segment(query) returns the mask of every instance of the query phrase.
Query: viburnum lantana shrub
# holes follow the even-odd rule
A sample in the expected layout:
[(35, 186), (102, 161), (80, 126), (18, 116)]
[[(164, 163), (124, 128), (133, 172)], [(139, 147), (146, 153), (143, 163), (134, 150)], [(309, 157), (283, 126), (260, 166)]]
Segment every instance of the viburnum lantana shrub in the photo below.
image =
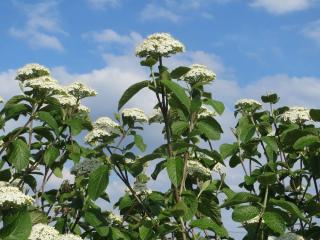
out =
[[(3, 130), (0, 136), (0, 228), (0, 239), (11, 240), (77, 240), (82, 239), (107, 240), (196, 239), (233, 239), (222, 222), (221, 211), (232, 210), (232, 220), (243, 226), (244, 239), (297, 239), (319, 239), (320, 233), (319, 221), (320, 207), (317, 181), (320, 176), (320, 144), (319, 129), (315, 123), (320, 120), (320, 110), (297, 107), (274, 107), (279, 99), (276, 93), (261, 97), (261, 101), (271, 106), (264, 110), (261, 102), (251, 99), (240, 99), (235, 106), (236, 125), (232, 130), (235, 142), (222, 144), (218, 150), (213, 148), (212, 141), (219, 140), (223, 131), (215, 117), (224, 113), (224, 104), (213, 98), (207, 88), (216, 78), (215, 73), (203, 65), (180, 66), (170, 71), (165, 65), (168, 57), (185, 51), (184, 45), (167, 33), (156, 33), (144, 40), (136, 49), (136, 56), (141, 58), (141, 65), (150, 71), (148, 79), (132, 85), (123, 94), (118, 103), (118, 111), (113, 118), (105, 116), (91, 121), (88, 108), (80, 103), (84, 98), (96, 96), (97, 92), (79, 81), (62, 87), (51, 75), (49, 69), (39, 64), (29, 64), (18, 70), (16, 78), (22, 93), (5, 101), (1, 98), (0, 126)], [(144, 87), (155, 95), (154, 113), (149, 117), (140, 108), (124, 108), (125, 104)], [(125, 193), (114, 205), (114, 211), (105, 209), (110, 196), (106, 193), (111, 173), (115, 175), (126, 187)], [(143, 126), (156, 123), (162, 128), (161, 145), (147, 153), (143, 137)], [(244, 174), (240, 184), (241, 192), (236, 192), (225, 183), (229, 175), (233, 174), (231, 169), (226, 172), (227, 165), (232, 168), (241, 166)], [(168, 190), (154, 191), (146, 186), (151, 178), (156, 180), (161, 171), (166, 172), (171, 185)], [(75, 178), (73, 182), (66, 180), (50, 189), (47, 185), (52, 176), (63, 178), (62, 174), (67, 168)], [(14, 128), (6, 127), (17, 119), (21, 126)], [(148, 177), (146, 167), (153, 169)], [(84, 139), (80, 138), (82, 131), (86, 132)]]

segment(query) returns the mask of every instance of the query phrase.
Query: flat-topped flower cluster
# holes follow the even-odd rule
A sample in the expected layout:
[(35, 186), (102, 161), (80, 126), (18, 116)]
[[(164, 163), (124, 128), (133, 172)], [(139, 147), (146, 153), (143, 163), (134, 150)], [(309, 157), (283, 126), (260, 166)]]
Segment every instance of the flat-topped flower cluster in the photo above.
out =
[(169, 56), (180, 52), (184, 52), (185, 48), (183, 44), (179, 41), (175, 39), (168, 33), (156, 33), (147, 37), (141, 44), (137, 46), (136, 51), (136, 56), (142, 57), (146, 57), (150, 56), (155, 58), (162, 57), (169, 57)]
[(78, 81), (75, 82), (67, 86), (63, 86), (59, 84), (57, 80), (53, 79), (50, 74), (50, 70), (46, 67), (39, 64), (32, 63), (24, 66), (17, 71), (16, 79), (20, 81), (20, 85), (24, 92), (31, 92), (35, 95), (37, 95), (42, 98), (50, 96), (54, 97), (63, 107), (79, 108), (78, 111), (80, 112), (87, 113), (90, 111), (87, 107), (80, 104), (80, 99), (97, 95), (97, 92), (83, 83)]
[(99, 117), (93, 124), (93, 128), (85, 137), (85, 141), (90, 144), (93, 145), (98, 143), (102, 141), (105, 137), (109, 137), (113, 135), (114, 134), (119, 134), (121, 133), (119, 124), (113, 121), (111, 118), (107, 117)]
[(103, 163), (101, 160), (93, 158), (87, 158), (82, 161), (74, 165), (71, 170), (71, 173), (76, 175), (79, 176), (84, 175), (88, 175), (92, 172), (104, 164)]
[(33, 226), (30, 234), (28, 240), (82, 240), (82, 238), (76, 235), (72, 234), (59, 234), (59, 232), (53, 227), (45, 224), (39, 223)]
[(247, 113), (252, 113), (258, 110), (262, 107), (262, 105), (259, 101), (252, 99), (239, 99), (235, 104), (235, 109), (243, 111)]
[(280, 120), (287, 122), (298, 123), (303, 123), (311, 120), (310, 114), (310, 110), (304, 107), (291, 107), (291, 108), (279, 116)]
[(211, 175), (211, 170), (202, 165), (199, 161), (193, 160), (188, 160), (187, 165), (187, 170), (189, 175), (199, 175), (205, 177), (210, 177)]
[(216, 74), (212, 71), (208, 69), (205, 65), (198, 64), (194, 64), (192, 65), (191, 65), (190, 69), (187, 73), (182, 76), (182, 80), (186, 81), (187, 82), (192, 85), (197, 83), (201, 83), (203, 84), (212, 82), (216, 78)]
[(35, 200), (31, 197), (25, 194), (17, 187), (12, 186), (6, 182), (0, 182), (0, 208), (4, 209), (13, 208), (26, 205), (32, 205), (34, 201)]

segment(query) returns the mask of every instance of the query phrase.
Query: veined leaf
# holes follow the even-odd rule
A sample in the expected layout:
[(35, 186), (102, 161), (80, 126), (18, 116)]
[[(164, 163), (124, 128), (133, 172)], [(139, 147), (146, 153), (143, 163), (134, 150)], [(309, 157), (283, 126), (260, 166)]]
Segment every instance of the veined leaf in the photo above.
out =
[(178, 84), (168, 80), (162, 80), (161, 83), (165, 85), (168, 89), (170, 89), (175, 96), (184, 107), (189, 111), (191, 102), (189, 98), (186, 94), (184, 89), (179, 85)]
[(247, 206), (239, 206), (234, 209), (232, 215), (232, 219), (237, 222), (242, 222), (247, 221), (259, 215), (260, 214), (260, 210), (258, 207), (250, 205), (245, 205)]
[(108, 170), (107, 166), (103, 165), (92, 172), (91, 172), (91, 173), (89, 177), (88, 191), (88, 195), (89, 195), (91, 199), (95, 200), (100, 197), (100, 196), (105, 190), (108, 184), (109, 179)]
[(142, 89), (148, 86), (149, 82), (149, 81), (146, 80), (138, 83), (136, 83), (134, 84), (127, 89), (123, 94), (118, 103), (118, 110), (120, 110), (130, 99)]
[(216, 112), (220, 115), (223, 114), (223, 113), (225, 109), (225, 107), (223, 103), (219, 101), (212, 99), (211, 99), (208, 98), (204, 100), (204, 104), (212, 106)]
[(184, 162), (182, 158), (181, 157), (178, 157), (174, 158), (168, 158), (166, 164), (168, 175), (172, 183), (177, 187), (180, 185), (182, 179), (183, 173)]
[(312, 135), (306, 135), (308, 136), (304, 136), (300, 138), (294, 143), (293, 148), (299, 150), (309, 146), (316, 143), (320, 143), (320, 140), (318, 136)]
[(48, 124), (54, 131), (58, 136), (59, 133), (59, 128), (57, 123), (55, 119), (49, 112), (41, 111), (39, 112), (38, 113), (38, 118), (42, 121)]
[(265, 212), (263, 216), (263, 220), (264, 220), (266, 225), (272, 230), (277, 233), (282, 234), (284, 233), (286, 227), (285, 222), (281, 215), (275, 212), (267, 212), (269, 211)]
[(210, 230), (214, 232), (219, 236), (228, 238), (228, 233), (226, 229), (221, 225), (219, 225), (208, 218), (202, 218), (200, 219), (191, 221), (190, 224), (191, 227), (194, 228), (196, 227), (201, 229), (202, 230)]
[(20, 171), (27, 167), (29, 163), (30, 151), (28, 145), (21, 139), (16, 139), (9, 145), (10, 153), (9, 158), (8, 160), (15, 166), (18, 171)]

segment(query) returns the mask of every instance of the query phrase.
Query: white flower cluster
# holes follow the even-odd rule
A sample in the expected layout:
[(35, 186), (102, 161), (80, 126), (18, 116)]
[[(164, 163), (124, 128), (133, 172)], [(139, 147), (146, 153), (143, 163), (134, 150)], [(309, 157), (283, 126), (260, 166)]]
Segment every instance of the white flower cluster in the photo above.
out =
[(51, 92), (57, 94), (65, 94), (65, 92), (64, 88), (60, 86), (56, 80), (49, 76), (40, 76), (42, 77), (33, 78), (23, 82), (23, 87), (27, 87), (31, 88), (35, 90), (46, 91)]
[(0, 208), (11, 208), (20, 206), (25, 205), (32, 205), (34, 201), (35, 200), (31, 197), (26, 195), (22, 192), (17, 187), (11, 186), (6, 182), (0, 182)]
[(93, 145), (97, 143), (101, 140), (106, 137), (112, 136), (112, 134), (120, 134), (120, 128), (119, 124), (118, 124), (108, 117), (99, 117), (93, 124), (93, 128), (85, 137), (85, 141), (88, 143)]
[(181, 79), (187, 82), (192, 85), (198, 83), (209, 83), (216, 79), (216, 74), (212, 71), (208, 69), (205, 65), (198, 64), (194, 64), (192, 65), (191, 65), (190, 69), (187, 73), (183, 75)]
[(140, 122), (148, 122), (148, 118), (145, 114), (144, 111), (138, 108), (127, 108), (122, 110), (122, 114), (124, 117), (131, 118), (135, 121)]
[(211, 176), (211, 170), (203, 166), (200, 162), (193, 160), (189, 160), (187, 163), (187, 170), (190, 175), (198, 175), (202, 176), (207, 177)]
[(51, 226), (39, 223), (32, 227), (31, 233), (28, 239), (29, 240), (57, 240), (59, 236), (59, 232)]
[(82, 240), (82, 238), (76, 235), (69, 233), (70, 234), (59, 235), (58, 239), (56, 240)]
[(90, 108), (88, 108), (88, 107), (81, 104), (78, 106), (78, 111), (84, 113), (90, 113)]
[(89, 88), (88, 86), (83, 83), (77, 81), (73, 83), (66, 87), (66, 91), (70, 94), (78, 99), (80, 99), (92, 96), (96, 96), (97, 94), (97, 92), (93, 89)]
[(35, 63), (30, 63), (32, 64), (28, 64), (19, 69), (18, 68), (16, 79), (23, 81), (28, 79), (42, 76), (46, 76), (50, 75), (50, 73), (49, 69), (42, 65)]
[(305, 239), (301, 236), (294, 233), (285, 233), (285, 234), (279, 237), (270, 236), (269, 235), (268, 240), (303, 240)]
[[(146, 183), (144, 183), (139, 181), (135, 181), (135, 182), (132, 188), (133, 188), (133, 189), (137, 195), (147, 195), (152, 193), (152, 189), (151, 191), (148, 187), (147, 189)], [(125, 191), (131, 195), (131, 192), (127, 187)]]
[(54, 98), (57, 99), (57, 100), (62, 106), (67, 107), (74, 107), (78, 105), (77, 99), (73, 96), (69, 94), (63, 94), (59, 95), (55, 95)]
[(185, 48), (183, 44), (179, 41), (175, 39), (168, 33), (156, 33), (147, 37), (141, 44), (137, 46), (136, 51), (136, 56), (140, 57), (144, 57), (151, 56), (157, 58), (161, 56), (164, 57), (169, 57), (170, 55), (185, 51)]
[(235, 108), (238, 110), (242, 110), (246, 112), (254, 112), (262, 107), (262, 104), (259, 102), (253, 99), (239, 99), (235, 104)]
[(209, 108), (205, 106), (201, 106), (201, 107), (198, 114), (198, 118), (202, 118), (211, 117), (217, 116), (216, 115), (215, 111), (210, 110)]
[(280, 119), (286, 122), (298, 123), (302, 123), (308, 121), (312, 120), (311, 119), (309, 111), (310, 111), (309, 109), (302, 107), (292, 107), (287, 111), (285, 112), (279, 116)]
[(0, 95), (0, 103), (3, 103), (4, 101), (4, 100)]
[(225, 174), (225, 167), (220, 163), (216, 163), (213, 168), (212, 170), (220, 175)]
[(45, 224), (39, 223), (33, 226), (29, 237), (28, 240), (82, 240), (82, 238), (76, 235), (72, 234), (66, 234), (62, 235), (53, 227)]
[(164, 119), (160, 108), (155, 108), (157, 109), (154, 109), (152, 114), (149, 118), (149, 123), (160, 122), (160, 123), (164, 121)]
[[(260, 215), (257, 216), (253, 218), (243, 222), (243, 224), (247, 224), (245, 225), (259, 223), (260, 217)], [(262, 218), (261, 222), (264, 223), (264, 221)]]
[(117, 223), (121, 223), (122, 221), (122, 220), (121, 216), (118, 215), (111, 212), (110, 212), (108, 216), (108, 219), (113, 222)]
[(76, 164), (72, 167), (71, 172), (72, 173), (79, 176), (84, 175), (88, 175), (93, 171), (95, 170), (102, 165), (103, 165), (103, 162), (98, 159), (91, 158), (93, 159), (85, 159), (82, 161)]
[(94, 128), (105, 129), (109, 132), (112, 133), (119, 133), (119, 127), (120, 127), (118, 123), (114, 122), (111, 118), (107, 117), (99, 117), (93, 124), (93, 126)]

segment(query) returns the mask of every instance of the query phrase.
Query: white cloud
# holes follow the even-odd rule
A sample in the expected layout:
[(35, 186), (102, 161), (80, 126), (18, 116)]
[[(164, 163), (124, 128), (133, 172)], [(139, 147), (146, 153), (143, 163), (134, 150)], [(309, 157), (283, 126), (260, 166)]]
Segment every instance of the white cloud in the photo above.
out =
[(14, 37), (22, 39), (26, 41), (32, 48), (36, 49), (43, 48), (47, 48), (62, 51), (64, 50), (63, 46), (59, 39), (54, 35), (57, 33), (62, 34), (66, 34), (61, 28), (59, 23), (57, 11), (57, 1), (47, 1), (34, 4), (30, 5), (26, 5), (19, 2), (14, 2), (15, 5), (22, 9), (23, 12), (26, 16), (27, 20), (24, 26), (20, 28), (12, 27), (9, 29), (9, 33)]
[(313, 40), (314, 40), (320, 44), (320, 20), (316, 20), (318, 21), (315, 21), (308, 23), (302, 31), (303, 34), (307, 37)]
[(181, 18), (180, 16), (170, 10), (159, 5), (149, 4), (143, 9), (143, 10), (140, 14), (140, 18), (145, 21), (146, 20), (163, 20), (173, 22), (175, 23), (179, 21)]
[(97, 9), (103, 10), (109, 7), (116, 7), (120, 5), (121, 3), (121, 1), (119, 0), (87, 0), (87, 1), (92, 8)]
[(131, 48), (137, 44), (138, 42), (142, 41), (142, 36), (138, 33), (133, 31), (128, 35), (122, 35), (118, 33), (111, 29), (104, 29), (100, 31), (94, 31), (83, 34), (83, 37), (91, 39), (99, 43), (114, 43), (123, 45), (127, 45)]
[(279, 14), (284, 14), (292, 12), (304, 10), (310, 7), (312, 3), (313, 0), (254, 0), (250, 5), (254, 7), (262, 8), (266, 10), (268, 12), (272, 14), (281, 15)]

